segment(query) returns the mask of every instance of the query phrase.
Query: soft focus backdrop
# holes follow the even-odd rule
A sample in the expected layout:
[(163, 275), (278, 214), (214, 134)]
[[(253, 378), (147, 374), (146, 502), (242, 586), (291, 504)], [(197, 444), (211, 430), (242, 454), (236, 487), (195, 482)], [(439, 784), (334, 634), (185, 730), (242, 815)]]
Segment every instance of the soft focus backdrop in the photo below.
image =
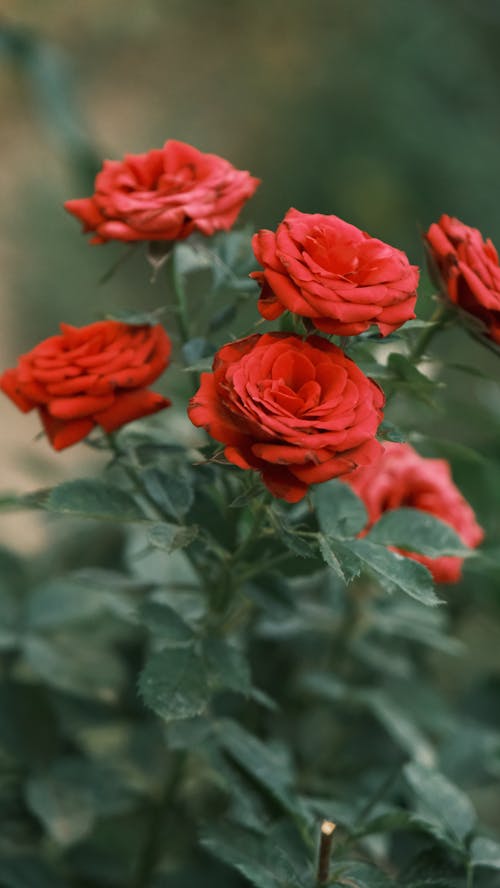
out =
[[(2, 369), (14, 362), (18, 353), (56, 330), (59, 320), (85, 324), (116, 306), (154, 308), (166, 300), (160, 283), (149, 286), (140, 250), (104, 287), (97, 282), (123, 251), (123, 246), (88, 247), (77, 223), (61, 209), (64, 199), (91, 194), (94, 174), (103, 158), (144, 151), (173, 137), (220, 154), (264, 180), (242, 217), (250, 227), (274, 227), (291, 204), (304, 211), (334, 213), (408, 251), (412, 261), (424, 264), (419, 232), (443, 212), (457, 215), (500, 243), (498, 188), (500, 160), (500, 55), (500, 8), (496, 0), (422, 0), (417, 4), (399, 0), (312, 0), (271, 0), (249, 4), (243, 0), (144, 0), (139, 4), (38, 0), (10, 1), (0, 27), (0, 96), (2, 123), (0, 234), (0, 341)], [(455, 370), (444, 371), (448, 387), (436, 412), (423, 407), (420, 427), (462, 445), (471, 445), (493, 456), (498, 450), (500, 395), (496, 383)], [(44, 440), (35, 441), (37, 418), (21, 416), (5, 398), (0, 401), (3, 461), (2, 487), (27, 487), (56, 480), (89, 457), (84, 446), (55, 457)], [(491, 530), (496, 515), (490, 491), (499, 492), (498, 481), (460, 453), (455, 453), (455, 475)], [(499, 361), (461, 332), (442, 337), (433, 355), (458, 364), (467, 352), (481, 373), (497, 378)], [(419, 313), (424, 317), (432, 310), (424, 284)], [(393, 406), (391, 417), (404, 420), (405, 404)], [(16, 524), (11, 517), (1, 525), (11, 538)], [(462, 405), (465, 392), (470, 411), (465, 422)]]

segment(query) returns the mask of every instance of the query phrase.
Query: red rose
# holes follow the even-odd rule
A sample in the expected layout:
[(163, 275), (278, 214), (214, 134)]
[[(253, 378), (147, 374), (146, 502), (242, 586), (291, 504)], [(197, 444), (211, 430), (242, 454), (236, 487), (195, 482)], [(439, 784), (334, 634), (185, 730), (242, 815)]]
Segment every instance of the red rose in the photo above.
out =
[[(423, 458), (409, 444), (385, 444), (385, 449), (379, 461), (365, 468), (360, 469), (344, 479), (364, 502), (369, 516), (369, 523), (364, 533), (387, 511), (403, 507), (409, 507), (428, 512), (450, 525), (466, 545), (474, 548), (482, 541), (484, 534), (477, 522), (473, 511), (453, 482), (449, 465), (446, 460)], [(437, 582), (451, 583), (460, 580), (463, 559), (456, 557), (444, 557), (432, 558), (409, 552), (403, 553), (425, 565), (431, 572)]]
[(253, 252), (265, 271), (251, 274), (262, 286), (258, 307), (263, 317), (272, 321), (287, 310), (310, 319), (315, 327), (327, 333), (344, 336), (357, 335), (376, 323), (381, 334), (385, 336), (415, 316), (414, 311), (419, 273), (417, 266), (411, 266), (405, 254), (333, 215), (307, 214), (290, 209), (276, 231), (260, 230), (253, 238)]
[(163, 148), (138, 155), (126, 155), (122, 161), (105, 161), (95, 180), (95, 192), (92, 197), (67, 201), (63, 206), (83, 222), (85, 232), (96, 232), (90, 243), (103, 243), (110, 240), (131, 241), (179, 240), (186, 238), (195, 230), (211, 236), (216, 231), (230, 229), (247, 199), (253, 195), (260, 181), (245, 171), (238, 170), (226, 160), (214, 154), (206, 154), (187, 144), (170, 139)]
[(491, 240), (484, 241), (480, 231), (465, 225), (457, 219), (443, 214), (438, 222), (431, 225), (425, 237), (433, 260), (439, 272), (451, 302), (482, 321), (486, 327), (486, 335), (500, 345), (500, 266), (497, 252)]
[(377, 458), (382, 448), (374, 437), (382, 417), (383, 393), (339, 348), (319, 336), (312, 336), (304, 340), (297, 336), (278, 333), (251, 336), (223, 346), (214, 358), (213, 373), (202, 373), (200, 389), (191, 401), (188, 413), (194, 425), (204, 427), (212, 437), (226, 445), (225, 454), (228, 460), (243, 469), (254, 469), (260, 472), (264, 483), (274, 496), (293, 502), (302, 499), (310, 485), (344, 474)]
[(163, 371), (168, 364), (171, 347), (170, 339), (162, 326), (132, 326), (109, 319), (80, 328), (61, 323), (61, 334), (46, 339), (27, 354), (20, 357), (16, 368), (8, 369), (0, 378), (0, 387), (24, 413), (37, 408), (46, 433), (55, 449), (60, 450), (80, 441), (97, 425), (110, 432), (131, 421), (156, 412), (170, 405), (169, 399), (146, 389)]

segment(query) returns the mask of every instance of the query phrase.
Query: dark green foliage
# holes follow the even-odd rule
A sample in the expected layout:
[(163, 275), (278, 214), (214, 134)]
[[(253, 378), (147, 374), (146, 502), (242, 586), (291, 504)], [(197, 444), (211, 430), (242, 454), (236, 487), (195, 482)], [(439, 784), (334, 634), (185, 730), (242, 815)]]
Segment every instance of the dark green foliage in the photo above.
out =
[[(448, 524), (410, 507), (388, 512), (368, 530), (365, 504), (339, 479), (317, 485), (295, 506), (269, 497), (257, 475), (226, 464), (216, 448), (182, 428), (157, 419), (107, 437), (94, 433), (90, 445), (110, 457), (102, 477), (82, 478), (20, 497), (3, 497), (2, 508), (30, 507), (67, 532), (33, 562), (0, 549), (0, 885), (9, 888), (231, 888), (312, 888), (316, 883), (317, 847), (322, 817), (337, 823), (328, 885), (369, 888), (494, 888), (500, 865), (494, 818), (482, 818), (481, 793), (499, 785), (500, 723), (496, 715), (500, 693), (497, 672), (464, 659), (466, 634), (477, 610), (499, 618), (492, 584), (498, 577), (497, 545), (467, 560), (486, 586), (477, 592), (435, 590), (430, 571), (403, 552), (463, 558), (471, 554)], [(182, 244), (170, 257), (187, 290), (196, 278), (208, 281), (206, 303), (182, 349), (185, 385), (212, 360), (212, 337), (235, 319), (243, 301), (256, 290), (246, 276), (252, 265), (247, 236), (231, 232), (206, 243)], [(436, 328), (417, 322), (391, 336), (383, 348), (398, 347), (383, 364), (378, 336), (370, 332), (352, 349), (362, 365), (412, 409), (434, 404), (440, 388), (418, 366), (415, 338)], [(454, 441), (449, 449), (457, 464), (495, 465), (495, 453), (483, 458)], [(389, 418), (379, 432), (383, 438), (401, 441), (405, 434)], [(155, 313), (123, 316), (130, 323), (155, 322)], [(412, 433), (416, 426), (411, 416), (401, 424)]]

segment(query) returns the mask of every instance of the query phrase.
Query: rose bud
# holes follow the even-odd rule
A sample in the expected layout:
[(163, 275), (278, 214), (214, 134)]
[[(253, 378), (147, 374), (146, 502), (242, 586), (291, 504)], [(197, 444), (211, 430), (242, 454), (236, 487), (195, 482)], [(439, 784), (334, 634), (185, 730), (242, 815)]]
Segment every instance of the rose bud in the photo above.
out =
[[(484, 536), (483, 530), (477, 523), (472, 509), (453, 482), (450, 467), (446, 460), (421, 457), (409, 444), (387, 443), (380, 459), (371, 465), (358, 470), (344, 479), (363, 501), (368, 513), (369, 523), (364, 530), (365, 534), (384, 512), (403, 507), (408, 507), (427, 512), (451, 526), (466, 546), (475, 547), (480, 544)], [(436, 582), (453, 584), (461, 578), (463, 559), (459, 557), (429, 557), (404, 550), (403, 554), (425, 565), (431, 572)]]
[(481, 322), (485, 335), (500, 345), (500, 266), (497, 252), (491, 240), (484, 241), (480, 231), (464, 224), (457, 219), (443, 214), (438, 222), (431, 225), (425, 237), (430, 253), (431, 261), (443, 283), (443, 289), (451, 302)]
[(333, 215), (309, 214), (290, 209), (276, 231), (262, 230), (253, 236), (254, 254), (264, 269), (250, 275), (262, 285), (258, 308), (264, 318), (274, 320), (286, 310), (309, 319), (315, 327), (327, 333), (343, 336), (358, 335), (375, 323), (384, 337), (415, 316), (414, 311), (419, 274), (418, 267), (410, 265), (406, 254)]
[(190, 145), (169, 139), (162, 148), (138, 155), (126, 155), (122, 161), (106, 160), (95, 181), (95, 191), (92, 197), (66, 201), (64, 205), (66, 210), (77, 217), (83, 224), (84, 231), (95, 233), (90, 243), (99, 244), (112, 240), (129, 242), (138, 241), (174, 241), (187, 238), (194, 230), (206, 235), (231, 228), (244, 204), (254, 193), (260, 181), (245, 171), (238, 170), (226, 160), (216, 155), (203, 153)]
[(17, 367), (6, 370), (0, 378), (0, 387), (23, 413), (37, 408), (46, 433), (53, 447), (59, 451), (84, 439), (96, 425), (109, 433), (127, 423), (171, 406), (169, 399), (147, 389), (168, 365), (171, 348), (170, 339), (162, 326), (133, 326), (107, 319), (79, 328), (64, 324), (60, 324), (61, 334), (45, 339), (31, 351), (19, 358)]
[(306, 339), (293, 335), (271, 333), (263, 335), (257, 334), (223, 346), (215, 356), (212, 373), (202, 373), (200, 389), (191, 400), (188, 414), (194, 425), (204, 427), (211, 436), (225, 445), (225, 455), (228, 460), (243, 469), (253, 469), (260, 472), (263, 482), (274, 495), (293, 503), (303, 498), (309, 486), (349, 472), (361, 465), (369, 464), (380, 455), (382, 447), (374, 438), (382, 418), (383, 392), (340, 349), (322, 337), (312, 336)]

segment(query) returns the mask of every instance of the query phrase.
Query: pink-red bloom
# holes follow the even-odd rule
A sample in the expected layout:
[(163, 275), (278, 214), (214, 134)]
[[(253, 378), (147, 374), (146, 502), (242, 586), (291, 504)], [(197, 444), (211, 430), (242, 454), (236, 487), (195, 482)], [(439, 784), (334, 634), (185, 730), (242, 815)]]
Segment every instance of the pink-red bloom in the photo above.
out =
[[(370, 519), (364, 533), (387, 511), (403, 507), (409, 507), (430, 513), (452, 527), (463, 542), (470, 547), (476, 547), (482, 541), (484, 534), (482, 529), (477, 523), (472, 509), (453, 482), (450, 467), (446, 460), (421, 457), (409, 444), (388, 443), (378, 461), (369, 466), (358, 470), (344, 479), (364, 502)], [(439, 557), (433, 558), (405, 551), (404, 554), (425, 565), (431, 572), (437, 582), (452, 583), (460, 580), (463, 561), (460, 557)]]
[(410, 265), (406, 254), (333, 215), (307, 214), (290, 208), (275, 232), (263, 229), (253, 236), (254, 255), (265, 270), (251, 274), (262, 286), (258, 306), (262, 316), (269, 320), (277, 318), (286, 310), (311, 320), (315, 327), (327, 333), (344, 336), (357, 335), (375, 323), (384, 337), (415, 316), (414, 311), (419, 274), (418, 267)]
[(132, 326), (108, 319), (80, 328), (61, 323), (61, 334), (45, 339), (31, 351), (19, 358), (17, 367), (6, 370), (0, 378), (0, 387), (23, 413), (37, 408), (46, 433), (53, 447), (58, 451), (80, 441), (97, 425), (109, 433), (129, 422), (156, 412), (170, 405), (170, 401), (161, 395), (148, 390), (148, 386), (159, 376), (168, 365), (171, 348), (169, 337), (161, 325), (149, 326)]
[(194, 230), (207, 235), (231, 228), (244, 204), (254, 193), (260, 181), (245, 171), (238, 170), (226, 160), (214, 154), (204, 153), (185, 143), (169, 139), (162, 148), (138, 155), (126, 155), (122, 161), (106, 160), (95, 181), (95, 191), (92, 197), (67, 201), (63, 206), (83, 223), (84, 231), (94, 233), (91, 243), (99, 244), (112, 240), (127, 241), (174, 241), (187, 238)]
[(200, 389), (191, 401), (188, 413), (194, 425), (204, 427), (212, 437), (224, 444), (226, 458), (240, 468), (257, 470), (273, 495), (294, 503), (302, 498), (310, 485), (350, 472), (358, 466), (369, 464), (379, 456), (383, 447), (374, 438), (382, 416), (384, 394), (340, 349), (322, 337), (312, 335), (306, 339), (293, 335), (272, 333), (250, 336), (223, 346), (215, 356), (212, 373), (202, 373)]
[(443, 282), (445, 290), (451, 302), (481, 321), (484, 325), (484, 334), (500, 345), (500, 266), (498, 254), (491, 240), (484, 241), (480, 231), (466, 225), (457, 219), (443, 214), (438, 222), (431, 225), (425, 237), (434, 263)]

